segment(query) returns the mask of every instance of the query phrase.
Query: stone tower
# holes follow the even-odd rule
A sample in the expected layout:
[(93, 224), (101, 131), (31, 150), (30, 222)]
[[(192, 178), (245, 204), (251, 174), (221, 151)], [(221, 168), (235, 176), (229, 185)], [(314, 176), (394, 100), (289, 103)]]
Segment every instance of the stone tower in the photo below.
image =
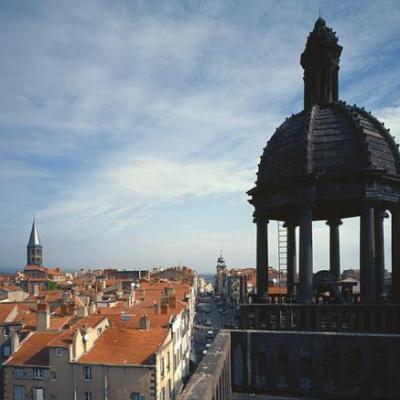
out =
[(35, 220), (34, 218), (33, 222), (29, 240), (27, 247), (27, 265), (35, 265), (42, 266), (43, 257), (42, 248), (37, 229)]
[(216, 270), (217, 268), (216, 281), (216, 293), (222, 296), (226, 293), (227, 287), (227, 270), (225, 261), (221, 251), (220, 255), (217, 260), (217, 265)]

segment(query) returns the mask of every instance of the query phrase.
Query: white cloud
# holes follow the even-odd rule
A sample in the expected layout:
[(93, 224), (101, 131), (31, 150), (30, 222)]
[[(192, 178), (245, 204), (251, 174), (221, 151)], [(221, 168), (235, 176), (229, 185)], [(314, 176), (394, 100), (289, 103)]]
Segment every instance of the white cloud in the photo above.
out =
[(182, 201), (186, 196), (203, 197), (213, 195), (218, 197), (230, 193), (243, 194), (248, 187), (249, 177), (253, 175), (253, 171), (245, 170), (228, 161), (181, 162), (142, 156), (133, 161), (118, 161), (118, 165), (110, 166), (98, 171), (79, 186), (70, 188), (60, 194), (61, 200), (47, 208), (40, 211), (42, 218), (53, 220), (58, 224), (67, 224), (70, 229), (74, 231), (78, 230), (83, 236), (97, 226), (108, 226), (108, 232), (114, 232), (131, 225), (136, 225), (145, 218), (150, 218), (156, 208), (172, 202)]
[[(105, 228), (114, 239), (114, 257), (128, 253), (124, 234), (132, 235), (135, 229), (147, 230), (151, 219), (179, 203), (184, 211), (192, 199), (201, 200), (204, 209), (191, 222), (194, 233), (185, 238), (185, 251), (204, 264), (205, 256), (198, 254), (233, 243), (236, 260), (254, 260), (251, 231), (251, 207), (245, 203), (245, 191), (252, 186), (259, 157), (267, 140), (286, 115), (299, 111), (302, 104), (302, 74), (299, 58), (316, 14), (307, 2), (285, 2), (277, 6), (275, 2), (229, 3), (222, 1), (182, 5), (180, 1), (153, 5), (148, 2), (116, 2), (88, 1), (83, 3), (42, 3), (34, 5), (29, 16), (15, 12), (0, 12), (0, 49), (2, 56), (0, 63), (0, 126), (2, 157), (1, 183), (7, 182), (9, 190), (3, 191), (0, 235), (7, 237), (37, 209), (46, 222), (53, 238), (54, 256), (60, 264), (71, 255), (65, 250), (65, 237), (79, 236), (83, 259), (87, 257)], [(345, 83), (344, 98), (349, 101), (367, 98), (368, 106), (378, 104), (376, 115), (385, 121), (395, 135), (399, 130), (398, 103), (384, 97), (396, 86), (392, 76), (396, 70), (395, 46), (399, 31), (397, 22), (399, 9), (395, 2), (386, 7), (379, 3), (328, 3), (323, 8), (328, 24), (335, 27), (344, 46), (341, 73)], [(219, 205), (222, 218), (212, 237), (207, 238), (206, 230), (197, 229), (212, 199), (227, 196)], [(183, 240), (176, 231), (169, 244)], [(104, 252), (100, 251), (95, 262), (101, 263)], [(236, 223), (227, 229), (228, 220)]]
[(398, 143), (400, 143), (400, 106), (392, 106), (390, 107), (386, 107), (377, 111), (376, 114), (380, 121), (384, 123), (386, 128), (390, 128), (391, 134), (395, 136)]

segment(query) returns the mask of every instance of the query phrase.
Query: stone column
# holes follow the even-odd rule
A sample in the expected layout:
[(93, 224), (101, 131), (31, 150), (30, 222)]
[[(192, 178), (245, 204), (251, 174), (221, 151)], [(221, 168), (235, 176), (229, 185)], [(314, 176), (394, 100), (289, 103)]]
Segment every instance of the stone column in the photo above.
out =
[(330, 228), (330, 270), (335, 276), (336, 280), (340, 280), (340, 249), (339, 230), (339, 226), (342, 225), (342, 221), (337, 218), (333, 219), (329, 219), (326, 223)]
[(375, 302), (375, 252), (374, 217), (374, 205), (365, 201), (362, 206), (360, 225), (360, 287), (361, 301), (364, 303), (371, 303)]
[(312, 247), (312, 210), (309, 205), (301, 210), (300, 215), (300, 245), (299, 274), (299, 287), (298, 300), (303, 303), (308, 303), (313, 302), (313, 291), (312, 276), (313, 272)]
[(285, 225), (287, 229), (287, 295), (288, 299), (292, 299), (294, 295), (294, 283), (296, 272), (297, 267), (296, 234), (295, 235), (296, 229), (296, 225), (292, 222), (286, 222)]
[(392, 218), (392, 273), (392, 302), (400, 302), (400, 206), (398, 206), (391, 210)]
[(379, 300), (384, 296), (385, 292), (385, 266), (384, 243), (384, 219), (389, 217), (385, 210), (381, 210), (375, 212), (375, 240), (376, 260), (375, 281), (376, 299)]
[(257, 274), (257, 298), (258, 302), (267, 302), (268, 298), (268, 223), (268, 219), (264, 217), (257, 217), (255, 221), (257, 225), (257, 258), (256, 262)]

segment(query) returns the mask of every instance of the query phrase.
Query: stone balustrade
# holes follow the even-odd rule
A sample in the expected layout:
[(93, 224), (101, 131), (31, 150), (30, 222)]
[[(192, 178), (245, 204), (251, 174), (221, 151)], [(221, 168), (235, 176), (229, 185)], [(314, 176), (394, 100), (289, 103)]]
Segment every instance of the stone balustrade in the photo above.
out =
[(277, 304), (249, 304), (241, 306), (241, 327), (244, 329), (298, 331), (343, 332), (355, 332), (400, 333), (400, 305), (393, 304)]

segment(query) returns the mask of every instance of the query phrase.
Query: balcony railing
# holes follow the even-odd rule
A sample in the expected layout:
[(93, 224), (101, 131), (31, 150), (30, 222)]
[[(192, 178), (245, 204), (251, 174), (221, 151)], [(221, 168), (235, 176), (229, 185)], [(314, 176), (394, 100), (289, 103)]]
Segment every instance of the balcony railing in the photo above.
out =
[(394, 304), (250, 304), (241, 306), (241, 329), (300, 331), (357, 332), (384, 333), (400, 333), (400, 305)]

